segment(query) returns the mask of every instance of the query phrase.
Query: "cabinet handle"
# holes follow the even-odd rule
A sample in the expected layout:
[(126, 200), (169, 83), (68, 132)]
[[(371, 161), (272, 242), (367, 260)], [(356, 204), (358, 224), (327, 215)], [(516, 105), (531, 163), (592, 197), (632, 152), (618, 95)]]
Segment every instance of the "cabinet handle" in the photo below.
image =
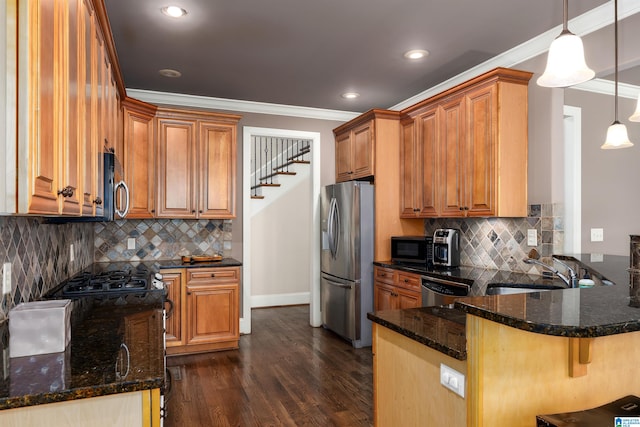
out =
[(187, 291), (187, 295), (191, 295), (193, 293), (191, 291)]
[(62, 195), (64, 197), (72, 197), (74, 193), (74, 191), (73, 187), (69, 186), (68, 186), (57, 192), (58, 195)]
[(407, 283), (409, 282), (409, 279), (404, 279), (404, 282)]
[(195, 213), (197, 211), (193, 210), (192, 209), (191, 213)]
[(101, 198), (100, 197), (96, 197), (93, 201), (94, 204), (98, 205), (102, 205), (103, 202)]
[(211, 273), (211, 277), (213, 278), (217, 277), (215, 275), (215, 273)]
[(203, 213), (203, 211), (201, 210), (199, 210), (199, 213)]
[(464, 210), (469, 210), (469, 207), (464, 207)]
[(155, 209), (151, 209), (151, 213), (155, 213)]

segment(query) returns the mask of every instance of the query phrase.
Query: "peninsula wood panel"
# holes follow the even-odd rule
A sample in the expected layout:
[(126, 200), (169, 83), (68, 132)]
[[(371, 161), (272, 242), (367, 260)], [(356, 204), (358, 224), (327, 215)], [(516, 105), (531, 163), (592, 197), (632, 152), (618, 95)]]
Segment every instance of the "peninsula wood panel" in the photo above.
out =
[[(629, 394), (640, 395), (640, 383), (633, 370), (640, 357), (640, 332), (634, 332), (594, 338), (591, 351), (592, 357), (585, 376), (573, 377), (569, 376), (569, 358), (570, 338), (545, 335), (524, 331), (467, 314), (467, 352), (468, 356), (467, 395), (469, 417), (466, 426), (492, 426), (529, 427), (535, 425), (535, 415), (569, 412), (597, 407)], [(456, 425), (450, 422), (439, 425)]]
[[(467, 370), (465, 361), (457, 360), (384, 327), (374, 323), (373, 328), (374, 410), (374, 426), (379, 427), (410, 426), (452, 426), (459, 427), (466, 426), (466, 400), (440, 385), (440, 363), (444, 363), (448, 366), (464, 374)], [(505, 426), (510, 424), (497, 423), (491, 426)]]

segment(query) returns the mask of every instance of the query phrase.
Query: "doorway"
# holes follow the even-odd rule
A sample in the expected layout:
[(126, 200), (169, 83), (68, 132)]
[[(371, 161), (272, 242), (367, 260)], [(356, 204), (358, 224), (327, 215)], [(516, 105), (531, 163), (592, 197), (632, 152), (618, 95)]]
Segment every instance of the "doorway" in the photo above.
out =
[[(242, 309), (240, 324), (240, 331), (245, 334), (251, 332), (251, 308), (256, 304), (283, 305), (302, 302), (310, 304), (310, 317), (309, 322), (311, 326), (320, 326), (320, 264), (319, 259), (320, 241), (320, 209), (319, 205), (320, 183), (320, 133), (279, 129), (251, 127), (243, 127), (243, 254)], [(290, 139), (302, 139), (310, 141), (310, 190), (305, 197), (308, 200), (299, 200), (298, 203), (305, 203), (310, 213), (309, 223), (311, 230), (307, 249), (302, 260), (298, 255), (284, 259), (292, 265), (302, 263), (309, 265), (307, 294), (288, 295), (280, 298), (259, 297), (253, 298), (252, 285), (261, 279), (256, 275), (253, 267), (263, 266), (269, 262), (256, 257), (284, 256), (266, 248), (262, 251), (256, 251), (255, 245), (266, 245), (265, 241), (259, 233), (265, 232), (257, 229), (253, 230), (253, 211), (259, 211), (252, 208), (252, 203), (260, 202), (251, 198), (252, 175), (252, 141), (260, 137), (266, 137)], [(273, 229), (285, 227), (290, 218), (285, 215), (279, 215), (276, 220), (278, 224), (272, 223)], [(295, 236), (281, 234), (283, 239), (295, 239)], [(283, 262), (281, 257), (278, 261)]]
[(563, 110), (564, 112), (563, 124), (564, 138), (564, 199), (565, 203), (564, 224), (564, 243), (563, 252), (567, 254), (576, 254), (581, 253), (581, 136), (581, 108), (565, 105)]

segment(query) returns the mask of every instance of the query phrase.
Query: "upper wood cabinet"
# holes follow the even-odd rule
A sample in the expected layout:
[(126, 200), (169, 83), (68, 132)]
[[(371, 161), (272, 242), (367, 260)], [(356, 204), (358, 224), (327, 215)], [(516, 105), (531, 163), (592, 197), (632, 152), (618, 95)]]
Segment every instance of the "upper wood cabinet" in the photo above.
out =
[(375, 137), (375, 119), (372, 119), (350, 128), (339, 131), (335, 136), (336, 144), (336, 181), (340, 182), (358, 179), (366, 177), (373, 176), (375, 171), (375, 155), (374, 151)]
[[(9, 205), (9, 213), (48, 215), (92, 216), (101, 214), (102, 184), (102, 145), (109, 140), (116, 142), (119, 116), (119, 91), (105, 37), (109, 30), (104, 31), (104, 19), (99, 19), (93, 2), (86, 0), (72, 0), (61, 2), (32, 0), (19, 3), (18, 72), (18, 125), (16, 182), (17, 194), (15, 207)], [(105, 14), (102, 2), (98, 2), (101, 13)]]
[(401, 141), (401, 204), (400, 215), (405, 218), (486, 216), (505, 217), (522, 217), (527, 215), (527, 179), (528, 121), (527, 86), (532, 73), (516, 70), (498, 68), (424, 101), (403, 111)]
[(237, 123), (241, 117), (236, 115), (201, 112), (161, 108), (157, 113), (158, 172), (156, 217), (222, 219), (235, 217), (236, 187), (236, 155)]
[(127, 218), (153, 218), (155, 214), (156, 170), (154, 134), (154, 118), (157, 107), (131, 98), (127, 98), (122, 102), (123, 110), (123, 147), (121, 159), (124, 170), (124, 178), (129, 188), (130, 198), (130, 207)]
[(340, 182), (364, 178), (374, 182), (376, 226), (374, 232), (374, 260), (390, 260), (390, 237), (396, 235), (424, 234), (423, 221), (406, 220), (399, 217), (398, 212), (400, 197), (398, 193), (400, 173), (400, 115), (399, 111), (379, 110), (371, 110), (334, 129), (336, 153), (336, 181)]

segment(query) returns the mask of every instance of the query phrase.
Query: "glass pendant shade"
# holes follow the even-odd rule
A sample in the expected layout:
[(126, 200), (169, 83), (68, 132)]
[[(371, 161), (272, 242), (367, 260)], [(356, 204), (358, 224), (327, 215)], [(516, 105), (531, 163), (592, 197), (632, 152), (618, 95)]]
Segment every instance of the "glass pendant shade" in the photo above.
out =
[(566, 87), (574, 85), (590, 80), (595, 76), (595, 72), (587, 66), (584, 57), (584, 50), (582, 40), (577, 36), (569, 32), (562, 32), (552, 43), (549, 49), (546, 68), (542, 76), (537, 79), (537, 84), (546, 87)]
[(639, 95), (636, 108), (634, 113), (629, 117), (629, 120), (635, 122), (640, 122), (640, 95)]
[(601, 149), (615, 149), (631, 147), (634, 145), (629, 139), (626, 126), (615, 120), (609, 127), (607, 131), (606, 141), (601, 147)]

